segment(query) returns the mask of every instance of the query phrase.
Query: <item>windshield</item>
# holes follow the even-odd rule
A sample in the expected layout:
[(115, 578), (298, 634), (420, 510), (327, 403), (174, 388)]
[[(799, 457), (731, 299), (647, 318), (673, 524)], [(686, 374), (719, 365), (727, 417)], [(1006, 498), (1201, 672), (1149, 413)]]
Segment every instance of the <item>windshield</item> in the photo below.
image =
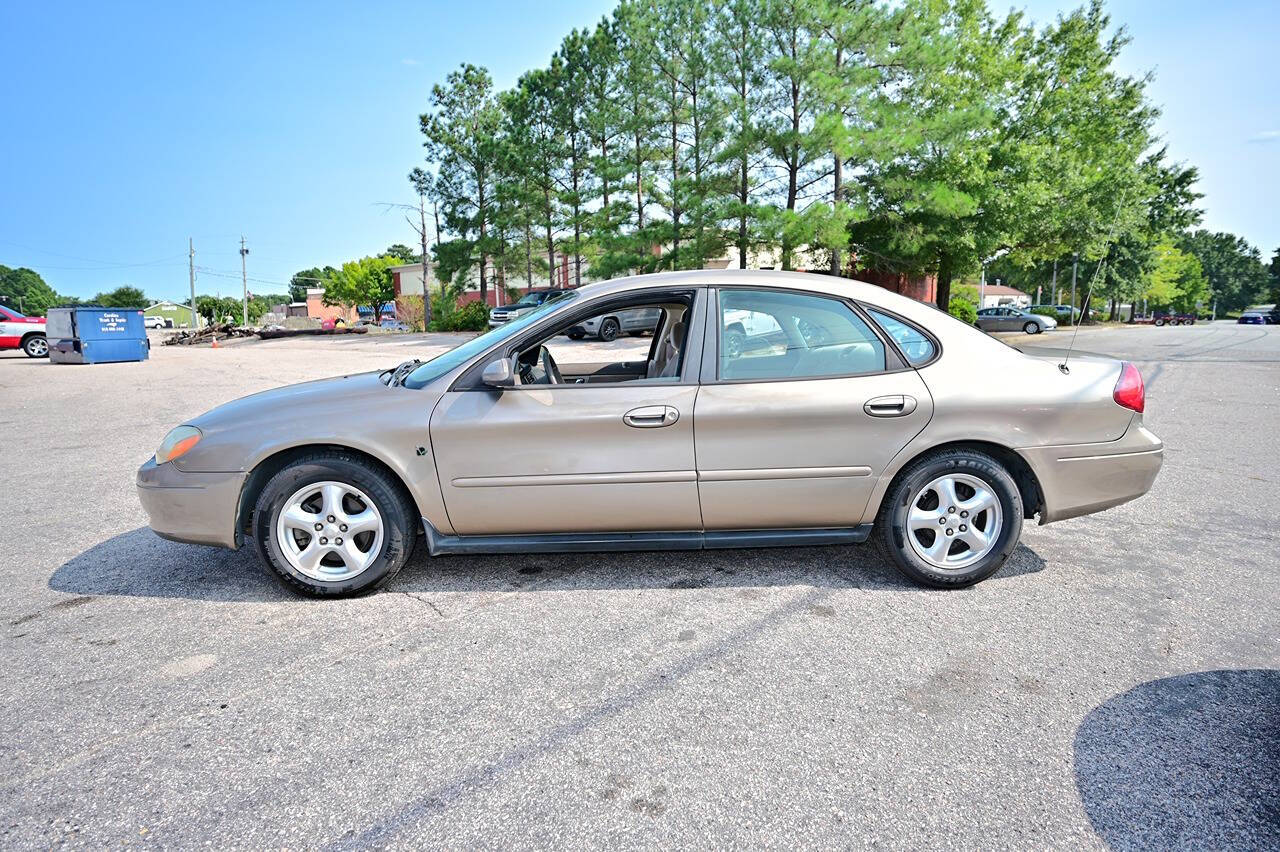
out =
[(25, 315), (16, 310), (13, 309), (6, 306), (0, 306), (0, 313), (7, 314), (14, 319), (20, 319), (25, 318)]
[(527, 294), (513, 304), (512, 307), (529, 307), (538, 305), (544, 298), (541, 294)]
[(570, 304), (578, 296), (573, 291), (566, 291), (563, 296), (548, 300), (530, 312), (490, 330), (425, 362), (406, 377), (402, 383), (406, 387), (418, 389), (450, 372), (484, 351), (514, 336), (543, 317)]

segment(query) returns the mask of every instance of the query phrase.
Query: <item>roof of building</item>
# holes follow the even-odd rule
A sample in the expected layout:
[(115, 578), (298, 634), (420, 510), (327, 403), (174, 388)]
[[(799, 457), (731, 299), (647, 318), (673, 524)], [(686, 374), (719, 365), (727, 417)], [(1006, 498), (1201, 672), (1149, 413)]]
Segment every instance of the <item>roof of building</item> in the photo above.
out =
[(1009, 296), (1028, 296), (1028, 294), (1015, 288), (1005, 285), (988, 283), (984, 285), (984, 295)]
[(165, 308), (178, 308), (190, 311), (190, 306), (182, 303), (178, 303), (167, 300), (161, 300), (145, 308), (143, 312), (148, 311), (158, 307)]

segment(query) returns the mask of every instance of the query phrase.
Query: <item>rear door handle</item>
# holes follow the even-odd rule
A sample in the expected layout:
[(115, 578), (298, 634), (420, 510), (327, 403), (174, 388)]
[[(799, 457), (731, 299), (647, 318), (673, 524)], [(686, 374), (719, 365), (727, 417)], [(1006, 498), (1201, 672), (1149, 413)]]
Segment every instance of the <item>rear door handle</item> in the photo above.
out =
[(677, 409), (668, 405), (655, 405), (636, 408), (623, 414), (623, 420), (626, 425), (638, 428), (653, 428), (669, 426), (678, 421), (679, 413)]
[(873, 417), (895, 417), (908, 415), (916, 409), (917, 401), (914, 397), (905, 395), (889, 395), (871, 399), (864, 404), (864, 412)]

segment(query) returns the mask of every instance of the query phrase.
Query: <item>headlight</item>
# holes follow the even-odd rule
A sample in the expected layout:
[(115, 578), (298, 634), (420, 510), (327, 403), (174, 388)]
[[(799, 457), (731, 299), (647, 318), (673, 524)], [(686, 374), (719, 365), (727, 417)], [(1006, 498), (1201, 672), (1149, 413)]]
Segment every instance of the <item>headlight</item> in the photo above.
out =
[(182, 456), (194, 447), (202, 437), (201, 431), (193, 426), (183, 425), (175, 428), (168, 433), (157, 450), (155, 456), (157, 464), (161, 464)]

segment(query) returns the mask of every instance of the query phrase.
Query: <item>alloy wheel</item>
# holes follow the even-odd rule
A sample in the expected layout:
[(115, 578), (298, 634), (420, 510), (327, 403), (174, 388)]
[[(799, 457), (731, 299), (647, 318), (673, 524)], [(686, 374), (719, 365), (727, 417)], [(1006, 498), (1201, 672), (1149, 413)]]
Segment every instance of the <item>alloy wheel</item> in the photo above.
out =
[(275, 534), (283, 555), (292, 567), (308, 577), (322, 581), (339, 581), (349, 579), (365, 571), (380, 555), (384, 537), (384, 520), (376, 504), (360, 489), (343, 482), (325, 481), (306, 485), (294, 492), (284, 503), (277, 518)]
[(996, 545), (1002, 526), (1001, 504), (994, 490), (981, 479), (967, 474), (948, 473), (931, 481), (914, 494), (907, 520), (907, 538), (913, 551), (924, 561), (937, 568), (956, 570), (968, 568), (991, 552)]
[(48, 355), (49, 349), (47, 339), (43, 337), (34, 337), (29, 340), (26, 345), (26, 352), (32, 357), (44, 357)]

